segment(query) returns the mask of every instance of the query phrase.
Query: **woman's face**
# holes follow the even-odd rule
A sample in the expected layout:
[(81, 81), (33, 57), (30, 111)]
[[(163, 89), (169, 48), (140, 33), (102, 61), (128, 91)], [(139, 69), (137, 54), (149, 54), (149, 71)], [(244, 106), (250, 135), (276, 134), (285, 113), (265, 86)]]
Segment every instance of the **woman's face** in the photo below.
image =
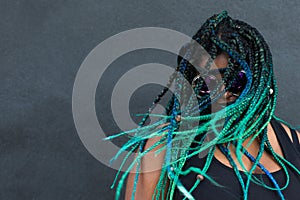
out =
[[(214, 62), (210, 62), (206, 55), (201, 58), (203, 59), (199, 61), (199, 70), (198, 75), (194, 77), (192, 85), (195, 91), (199, 98), (209, 95), (212, 99), (225, 90), (225, 84), (223, 80), (224, 76), (224, 72), (229, 69), (228, 66), (228, 61), (229, 57), (227, 53), (224, 52), (217, 56), (213, 61)], [(246, 78), (245, 74), (241, 71), (242, 72), (235, 72), (239, 74), (229, 74), (229, 71), (226, 72), (231, 76), (231, 75), (236, 78), (228, 78), (227, 82), (230, 83), (230, 88), (222, 96), (217, 99), (216, 103), (223, 106), (234, 101), (238, 98), (240, 94), (243, 89), (246, 82)], [(210, 70), (205, 70), (207, 64), (210, 65)], [(216, 91), (217, 88), (220, 91)]]
[[(214, 63), (218, 69), (226, 68), (228, 65), (228, 61), (229, 57), (227, 53), (221, 53), (221, 54), (217, 56), (214, 60)], [(224, 95), (219, 99), (218, 98), (217, 103), (221, 104), (225, 104), (230, 103), (234, 101), (238, 98), (239, 93), (236, 94), (229, 91), (226, 91)], [(221, 89), (220, 89), (221, 91), (225, 89), (225, 85), (222, 85)], [(222, 72), (220, 75), (223, 76)]]

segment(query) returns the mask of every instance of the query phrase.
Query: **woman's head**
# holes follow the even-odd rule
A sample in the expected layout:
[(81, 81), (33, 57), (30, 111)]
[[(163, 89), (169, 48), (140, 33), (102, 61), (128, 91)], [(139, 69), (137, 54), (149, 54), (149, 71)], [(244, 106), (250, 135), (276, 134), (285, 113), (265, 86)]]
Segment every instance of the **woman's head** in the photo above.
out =
[[(235, 141), (240, 145), (250, 137), (265, 137), (266, 133), (265, 128), (270, 121), (274, 114), (276, 102), (277, 92), (276, 82), (273, 75), (272, 64), (272, 57), (268, 46), (259, 32), (253, 27), (244, 22), (232, 19), (225, 11), (209, 18), (201, 27), (193, 37), (192, 41), (181, 49), (178, 58), (178, 64), (175, 75), (170, 78), (169, 85), (175, 85), (174, 93), (166, 108), (166, 115), (157, 123), (165, 123), (165, 119), (171, 122), (168, 128), (172, 127), (170, 133), (172, 136), (172, 131), (176, 131), (176, 136), (177, 140), (189, 140), (182, 149), (189, 148), (189, 142), (193, 142), (193, 139), (199, 136), (200, 140), (197, 143), (200, 152), (205, 143), (205, 148), (213, 147), (217, 142), (229, 143)], [(154, 101), (153, 105), (157, 104), (163, 95), (169, 90), (167, 86), (157, 97)], [(152, 106), (139, 125), (143, 126), (149, 114), (154, 106)], [(213, 141), (205, 142), (203, 139), (210, 135), (213, 135)], [(152, 125), (143, 129), (148, 132), (151, 132)], [(180, 121), (176, 120), (179, 114), (181, 116)]]
[[(272, 92), (276, 87), (272, 69), (272, 58), (271, 53), (267, 44), (258, 30), (246, 23), (239, 20), (235, 20), (228, 16), (226, 11), (208, 18), (193, 37), (193, 41), (181, 49), (180, 55), (184, 55), (188, 52), (190, 56), (188, 59), (190, 62), (180, 56), (178, 58), (178, 71), (184, 74), (185, 78), (193, 87), (195, 94), (201, 97), (200, 101), (207, 101), (208, 98), (215, 102), (224, 102), (224, 97), (227, 98), (226, 101), (231, 103), (240, 97), (240, 100), (248, 98), (247, 106), (253, 108), (251, 104), (258, 103), (269, 109), (274, 107), (269, 105), (271, 100), (274, 100), (274, 95)], [(199, 49), (199, 43), (211, 58), (207, 59)], [(211, 76), (210, 71), (215, 71), (216, 68), (220, 69), (218, 75), (222, 77)], [(220, 79), (223, 81), (213, 81)], [(218, 100), (218, 98), (223, 98), (223, 100)]]

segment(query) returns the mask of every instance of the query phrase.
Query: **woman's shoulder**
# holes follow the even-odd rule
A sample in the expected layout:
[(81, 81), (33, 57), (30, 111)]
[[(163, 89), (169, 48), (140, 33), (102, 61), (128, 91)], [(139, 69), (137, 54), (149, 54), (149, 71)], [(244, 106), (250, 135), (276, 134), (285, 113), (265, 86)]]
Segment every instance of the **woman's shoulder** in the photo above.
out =
[[(292, 129), (285, 124), (283, 123), (281, 123), (282, 127), (286, 130), (285, 131), (289, 137), (292, 142), (295, 143), (295, 142), (299, 143), (300, 139), (300, 135), (299, 131)], [(296, 137), (296, 140), (298, 137), (298, 141), (294, 141)], [(294, 136), (292, 135), (295, 134)]]

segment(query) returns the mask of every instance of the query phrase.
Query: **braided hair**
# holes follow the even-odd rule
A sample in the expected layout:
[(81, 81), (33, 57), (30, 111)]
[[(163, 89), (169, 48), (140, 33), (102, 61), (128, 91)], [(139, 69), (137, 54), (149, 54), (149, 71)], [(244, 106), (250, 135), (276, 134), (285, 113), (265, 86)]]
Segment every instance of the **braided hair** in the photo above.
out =
[[(229, 161), (238, 179), (243, 191), (243, 197), (247, 200), (250, 181), (277, 192), (281, 199), (285, 199), (281, 190), (287, 187), (288, 183), (281, 189), (274, 178), (259, 162), (264, 151), (268, 151), (283, 169), (289, 180), (287, 165), (291, 167), (300, 175), (299, 169), (277, 154), (272, 147), (267, 136), (267, 126), (272, 118), (276, 118), (274, 114), (277, 97), (277, 87), (273, 72), (272, 55), (266, 42), (258, 30), (246, 23), (229, 17), (226, 10), (211, 17), (204, 23), (193, 37), (192, 41), (181, 49), (177, 60), (178, 64), (175, 72), (171, 77), (168, 84), (156, 98), (137, 129), (131, 131), (137, 134), (124, 145), (116, 157), (123, 151), (129, 150), (128, 156), (138, 149), (138, 156), (122, 176), (117, 187), (116, 199), (118, 199), (125, 179), (132, 168), (137, 164), (137, 172), (139, 172), (139, 164), (144, 156), (155, 148), (161, 146), (158, 151), (166, 150), (166, 155), (161, 170), (161, 174), (152, 199), (160, 199), (167, 196), (167, 199), (172, 199), (176, 188), (188, 199), (194, 199), (191, 194), (201, 181), (197, 179), (189, 191), (180, 183), (179, 176), (194, 172), (203, 176), (216, 185), (221, 186), (206, 174), (217, 146)], [(212, 67), (212, 62), (218, 55), (226, 53), (228, 57), (228, 64), (222, 76), (222, 81), (209, 90), (209, 95), (197, 95), (201, 89), (207, 87), (204, 79), (199, 78), (196, 84), (192, 87), (193, 82), (199, 73), (199, 67), (195, 66), (199, 63), (199, 45), (210, 57), (202, 69), (210, 71)], [(212, 112), (212, 108), (225, 92), (230, 90), (242, 70), (246, 80), (236, 100), (227, 104), (223, 109)], [(166, 108), (166, 113), (154, 124), (145, 126), (145, 122), (155, 106), (166, 93), (172, 83), (175, 87), (174, 93)], [(186, 160), (195, 155), (207, 151), (206, 161), (203, 168), (194, 167), (182, 170)], [(242, 144), (250, 139), (249, 145), (257, 138), (260, 142), (259, 152), (256, 158), (250, 155)], [(273, 184), (273, 187), (265, 185), (262, 181), (251, 175), (257, 166), (268, 175)], [(235, 146), (237, 158), (247, 177), (245, 182), (232, 157), (229, 149), (230, 145)], [(161, 135), (160, 140), (146, 150), (144, 148), (147, 139)], [(245, 169), (241, 158), (244, 154), (254, 163), (250, 170)], [(133, 191), (135, 191), (139, 173), (136, 174)], [(160, 125), (165, 124), (169, 122), (160, 129), (156, 129)], [(223, 144), (227, 144), (226, 148)]]

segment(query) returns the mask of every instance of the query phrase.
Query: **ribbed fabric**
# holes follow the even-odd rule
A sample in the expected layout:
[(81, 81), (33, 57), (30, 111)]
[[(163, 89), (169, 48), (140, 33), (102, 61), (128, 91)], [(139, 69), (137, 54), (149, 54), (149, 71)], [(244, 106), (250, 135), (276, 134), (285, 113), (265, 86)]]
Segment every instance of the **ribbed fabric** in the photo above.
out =
[[(215, 158), (213, 158), (210, 168), (207, 172), (215, 181), (224, 186), (223, 189), (212, 184), (207, 180), (203, 180), (194, 191), (192, 194), (196, 199), (202, 200), (218, 200), (222, 199), (226, 200), (239, 199), (243, 199), (242, 196), (243, 196), (241, 187), (232, 168), (226, 166)], [(299, 169), (300, 169), (300, 147), (297, 135), (295, 131), (291, 130), (293, 142), (290, 139), (285, 130), (279, 122), (273, 119), (271, 123), (285, 158)], [(249, 189), (248, 200), (273, 200), (280, 199), (276, 191), (272, 191), (251, 182)], [(289, 167), (287, 167), (290, 178), (290, 182), (288, 187), (282, 192), (286, 200), (299, 200), (300, 180), (299, 175)], [(203, 167), (205, 163), (206, 158), (199, 158), (198, 156), (194, 156), (186, 162), (184, 169), (192, 166), (197, 167)], [(196, 180), (197, 174), (191, 173), (186, 176), (180, 177), (181, 182), (187, 189), (191, 188)], [(286, 182), (286, 177), (283, 169), (282, 169), (273, 173), (272, 174), (277, 181), (280, 187), (284, 186)], [(261, 180), (269, 186), (273, 186), (271, 182), (265, 174), (255, 174), (253, 175)], [(183, 199), (183, 197), (179, 191), (176, 191), (174, 200)], [(242, 173), (244, 181), (247, 177)]]

